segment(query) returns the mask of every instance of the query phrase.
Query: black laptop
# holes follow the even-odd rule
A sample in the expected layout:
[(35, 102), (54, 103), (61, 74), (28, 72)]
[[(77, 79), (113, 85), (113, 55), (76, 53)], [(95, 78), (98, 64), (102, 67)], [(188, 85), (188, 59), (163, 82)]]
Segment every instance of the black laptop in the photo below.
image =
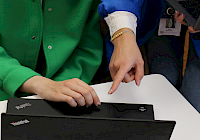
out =
[(149, 104), (135, 104), (115, 103), (101, 103), (101, 106), (97, 107), (94, 105), (92, 105), (88, 108), (84, 106), (82, 107), (73, 107), (69, 106), (69, 104), (65, 102), (54, 102), (41, 99), (34, 99), (14, 98), (10, 98), (8, 99), (7, 108), (7, 113), (14, 114), (35, 115), (48, 116), (76, 116), (93, 117), (114, 118), (122, 118), (139, 119), (143, 119), (154, 120), (154, 116), (153, 105)]
[(184, 14), (185, 15), (185, 19), (187, 23), (191, 26), (194, 26), (194, 30), (200, 30), (200, 0), (166, 0), (174, 9), (179, 11), (179, 12)]
[(1, 140), (112, 140), (169, 140), (175, 125), (175, 121), (164, 121), (142, 120), (138, 120), (118, 118), (95, 118), (91, 117), (89, 118), (73, 116), (56, 117), (44, 116), (15, 115), (5, 114), (3, 113), (1, 116)]

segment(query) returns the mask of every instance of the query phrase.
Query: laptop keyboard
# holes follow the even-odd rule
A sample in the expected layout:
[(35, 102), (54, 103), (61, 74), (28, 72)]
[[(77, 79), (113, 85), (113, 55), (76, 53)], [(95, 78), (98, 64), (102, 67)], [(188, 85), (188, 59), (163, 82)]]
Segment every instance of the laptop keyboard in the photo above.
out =
[(186, 0), (184, 1), (179, 1), (180, 4), (186, 9), (188, 13), (190, 13), (193, 17), (194, 18), (197, 20), (200, 14), (200, 0)]

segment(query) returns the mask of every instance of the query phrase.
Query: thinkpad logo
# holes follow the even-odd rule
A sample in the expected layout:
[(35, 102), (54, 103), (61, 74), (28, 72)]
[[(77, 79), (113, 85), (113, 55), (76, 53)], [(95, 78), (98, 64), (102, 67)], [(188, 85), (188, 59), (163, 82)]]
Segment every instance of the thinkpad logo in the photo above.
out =
[(30, 121), (26, 119), (25, 120), (21, 120), (16, 122), (9, 123), (12, 124), (10, 125), (17, 126), (25, 124), (30, 123)]
[(143, 112), (147, 110), (145, 107), (140, 107), (139, 110)]
[(18, 110), (23, 109), (32, 105), (29, 103), (25, 103), (18, 106), (16, 106), (14, 107)]

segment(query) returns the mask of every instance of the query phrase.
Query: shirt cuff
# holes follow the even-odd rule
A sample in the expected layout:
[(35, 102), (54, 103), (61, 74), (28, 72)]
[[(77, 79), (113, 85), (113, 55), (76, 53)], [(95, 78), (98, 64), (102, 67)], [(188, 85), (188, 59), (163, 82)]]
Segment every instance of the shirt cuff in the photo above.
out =
[(137, 17), (133, 14), (129, 12), (125, 11), (118, 11), (114, 12), (110, 14), (108, 14), (108, 16), (104, 18), (106, 22), (109, 27), (110, 32), (110, 36), (112, 37), (114, 33), (120, 29), (125, 28), (130, 28), (134, 33), (136, 35), (137, 19)]

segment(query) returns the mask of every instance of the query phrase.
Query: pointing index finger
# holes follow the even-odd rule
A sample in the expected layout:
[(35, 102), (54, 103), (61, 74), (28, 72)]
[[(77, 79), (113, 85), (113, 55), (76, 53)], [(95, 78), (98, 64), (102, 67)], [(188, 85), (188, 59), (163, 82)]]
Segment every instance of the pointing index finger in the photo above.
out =
[(108, 93), (109, 94), (111, 94), (116, 91), (116, 90), (121, 82), (125, 76), (126, 72), (127, 74), (127, 69), (123, 68), (123, 70), (121, 67), (113, 79), (113, 83)]

